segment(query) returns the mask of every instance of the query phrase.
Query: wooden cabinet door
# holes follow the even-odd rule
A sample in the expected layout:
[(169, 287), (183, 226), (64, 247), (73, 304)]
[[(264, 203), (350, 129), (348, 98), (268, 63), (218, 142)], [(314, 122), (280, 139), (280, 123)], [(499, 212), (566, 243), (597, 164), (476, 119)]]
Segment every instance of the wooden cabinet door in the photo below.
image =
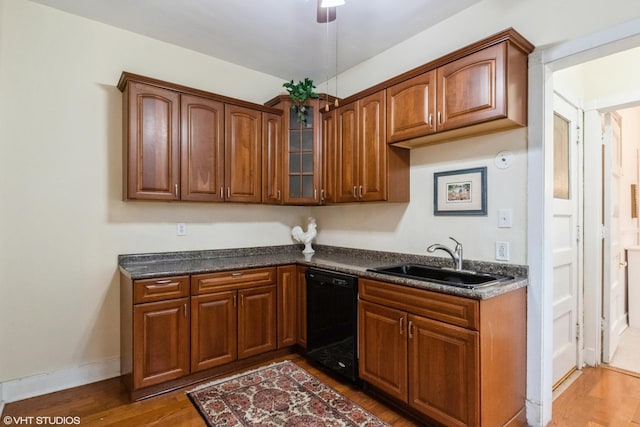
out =
[(277, 332), (278, 348), (295, 345), (297, 341), (297, 270), (295, 265), (277, 267)]
[(127, 89), (127, 104), (125, 108), (125, 169), (127, 176), (125, 187), (127, 199), (177, 200), (179, 196), (178, 190), (180, 175), (179, 152), (179, 132), (180, 96), (178, 92), (136, 82), (130, 82)]
[(262, 154), (263, 158), (262, 169), (262, 203), (267, 204), (282, 204), (283, 180), (283, 158), (284, 154), (283, 145), (282, 122), (282, 116), (271, 113), (263, 113), (263, 126)]
[(237, 294), (235, 290), (202, 295), (192, 296), (191, 303), (192, 307), (191, 326), (191, 371), (195, 372), (217, 366), (234, 361), (237, 357), (237, 308)]
[(387, 393), (391, 396), (406, 403), (408, 395), (407, 336), (407, 314), (402, 311), (361, 300), (359, 304), (359, 374), (360, 378)]
[(437, 69), (438, 89), (437, 109), (438, 113), (437, 127), (439, 131), (449, 130), (500, 118), (506, 117), (506, 93), (505, 62), (507, 43), (503, 42), (452, 62)]
[(166, 301), (141, 304), (133, 306), (133, 387), (137, 389), (179, 378), (189, 373), (189, 346), (190, 336), (188, 298), (182, 298)]
[(297, 344), (306, 350), (307, 342), (307, 306), (306, 275), (307, 267), (299, 266), (297, 268), (297, 281), (296, 285), (297, 289)]
[(356, 102), (345, 105), (336, 110), (337, 130), (335, 158), (335, 168), (336, 183), (335, 188), (337, 202), (352, 202), (358, 200), (359, 181), (358, 170), (358, 114), (357, 103)]
[(226, 104), (225, 109), (225, 179), (226, 191), (225, 200), (235, 202), (252, 202), (257, 203), (261, 202), (262, 194), (261, 177), (262, 159), (261, 155), (262, 149), (262, 113), (248, 108)]
[(277, 345), (276, 338), (276, 285), (265, 286), (239, 290), (238, 293), (238, 338), (237, 342), (238, 350), (238, 360), (268, 351), (276, 349)]
[(434, 120), (436, 115), (435, 111), (436, 105), (436, 72), (433, 70), (397, 84), (386, 89), (387, 108), (386, 112), (387, 120), (387, 142), (391, 143), (435, 133), (436, 129)]
[(446, 426), (472, 426), (479, 425), (479, 333), (441, 322), (409, 314), (409, 370), (410, 374), (409, 397), (409, 405)]
[(360, 201), (382, 201), (386, 199), (387, 191), (387, 152), (385, 118), (385, 91), (380, 91), (358, 101), (358, 124), (359, 128), (358, 137), (359, 141), (358, 148), (358, 197)]
[(321, 203), (331, 203), (336, 201), (335, 191), (336, 185), (336, 139), (337, 135), (336, 116), (336, 110), (322, 114), (322, 174), (321, 199)]
[(181, 181), (180, 196), (181, 200), (198, 201), (220, 201), (224, 200), (223, 190), (224, 184), (224, 103), (200, 97), (181, 94)]

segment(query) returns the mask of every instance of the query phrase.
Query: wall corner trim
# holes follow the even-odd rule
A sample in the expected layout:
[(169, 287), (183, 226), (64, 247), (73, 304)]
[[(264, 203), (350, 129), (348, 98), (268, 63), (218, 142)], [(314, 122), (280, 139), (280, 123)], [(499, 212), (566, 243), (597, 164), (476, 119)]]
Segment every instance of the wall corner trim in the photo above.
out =
[(120, 357), (116, 357), (65, 369), (16, 379), (0, 383), (0, 403), (3, 404), (17, 401), (95, 382), (115, 377), (120, 376)]

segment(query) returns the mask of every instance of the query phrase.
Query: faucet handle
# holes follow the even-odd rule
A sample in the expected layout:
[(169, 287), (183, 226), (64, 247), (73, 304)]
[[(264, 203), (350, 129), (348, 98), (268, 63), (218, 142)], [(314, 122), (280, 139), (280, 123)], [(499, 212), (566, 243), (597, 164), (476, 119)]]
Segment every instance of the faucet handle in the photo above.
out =
[(462, 244), (454, 238), (450, 236), (449, 238), (455, 242), (456, 244), (456, 246), (462, 246)]

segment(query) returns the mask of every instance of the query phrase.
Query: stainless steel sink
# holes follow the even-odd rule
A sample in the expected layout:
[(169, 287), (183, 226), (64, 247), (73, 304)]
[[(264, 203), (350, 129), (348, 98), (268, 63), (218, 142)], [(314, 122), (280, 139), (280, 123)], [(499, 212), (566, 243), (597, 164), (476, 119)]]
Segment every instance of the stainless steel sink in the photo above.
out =
[(401, 264), (369, 269), (369, 271), (401, 277), (405, 278), (421, 280), (472, 289), (482, 287), (494, 285), (503, 281), (512, 280), (514, 276), (507, 276), (460, 270), (449, 269), (416, 264)]

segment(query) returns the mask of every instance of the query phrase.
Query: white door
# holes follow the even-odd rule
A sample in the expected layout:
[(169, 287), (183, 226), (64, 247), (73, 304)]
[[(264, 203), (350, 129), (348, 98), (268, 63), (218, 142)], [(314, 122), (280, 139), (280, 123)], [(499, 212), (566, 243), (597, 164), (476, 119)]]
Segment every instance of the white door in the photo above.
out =
[(579, 366), (579, 345), (578, 330), (582, 323), (579, 307), (579, 284), (581, 279), (579, 265), (581, 232), (580, 234), (581, 218), (580, 212), (581, 196), (579, 183), (581, 178), (580, 167), (580, 135), (581, 111), (557, 94), (554, 94), (554, 186), (552, 234), (553, 238), (553, 277), (554, 301), (553, 310), (554, 314), (553, 329), (553, 382), (555, 387)]
[(620, 219), (620, 205), (622, 174), (622, 154), (621, 117), (616, 113), (605, 113), (603, 117), (604, 179), (603, 187), (604, 191), (604, 203), (603, 224), (606, 231), (604, 240), (603, 291), (603, 335), (602, 358), (603, 363), (609, 363), (617, 347), (624, 316), (625, 266), (626, 266), (624, 248), (621, 242)]

